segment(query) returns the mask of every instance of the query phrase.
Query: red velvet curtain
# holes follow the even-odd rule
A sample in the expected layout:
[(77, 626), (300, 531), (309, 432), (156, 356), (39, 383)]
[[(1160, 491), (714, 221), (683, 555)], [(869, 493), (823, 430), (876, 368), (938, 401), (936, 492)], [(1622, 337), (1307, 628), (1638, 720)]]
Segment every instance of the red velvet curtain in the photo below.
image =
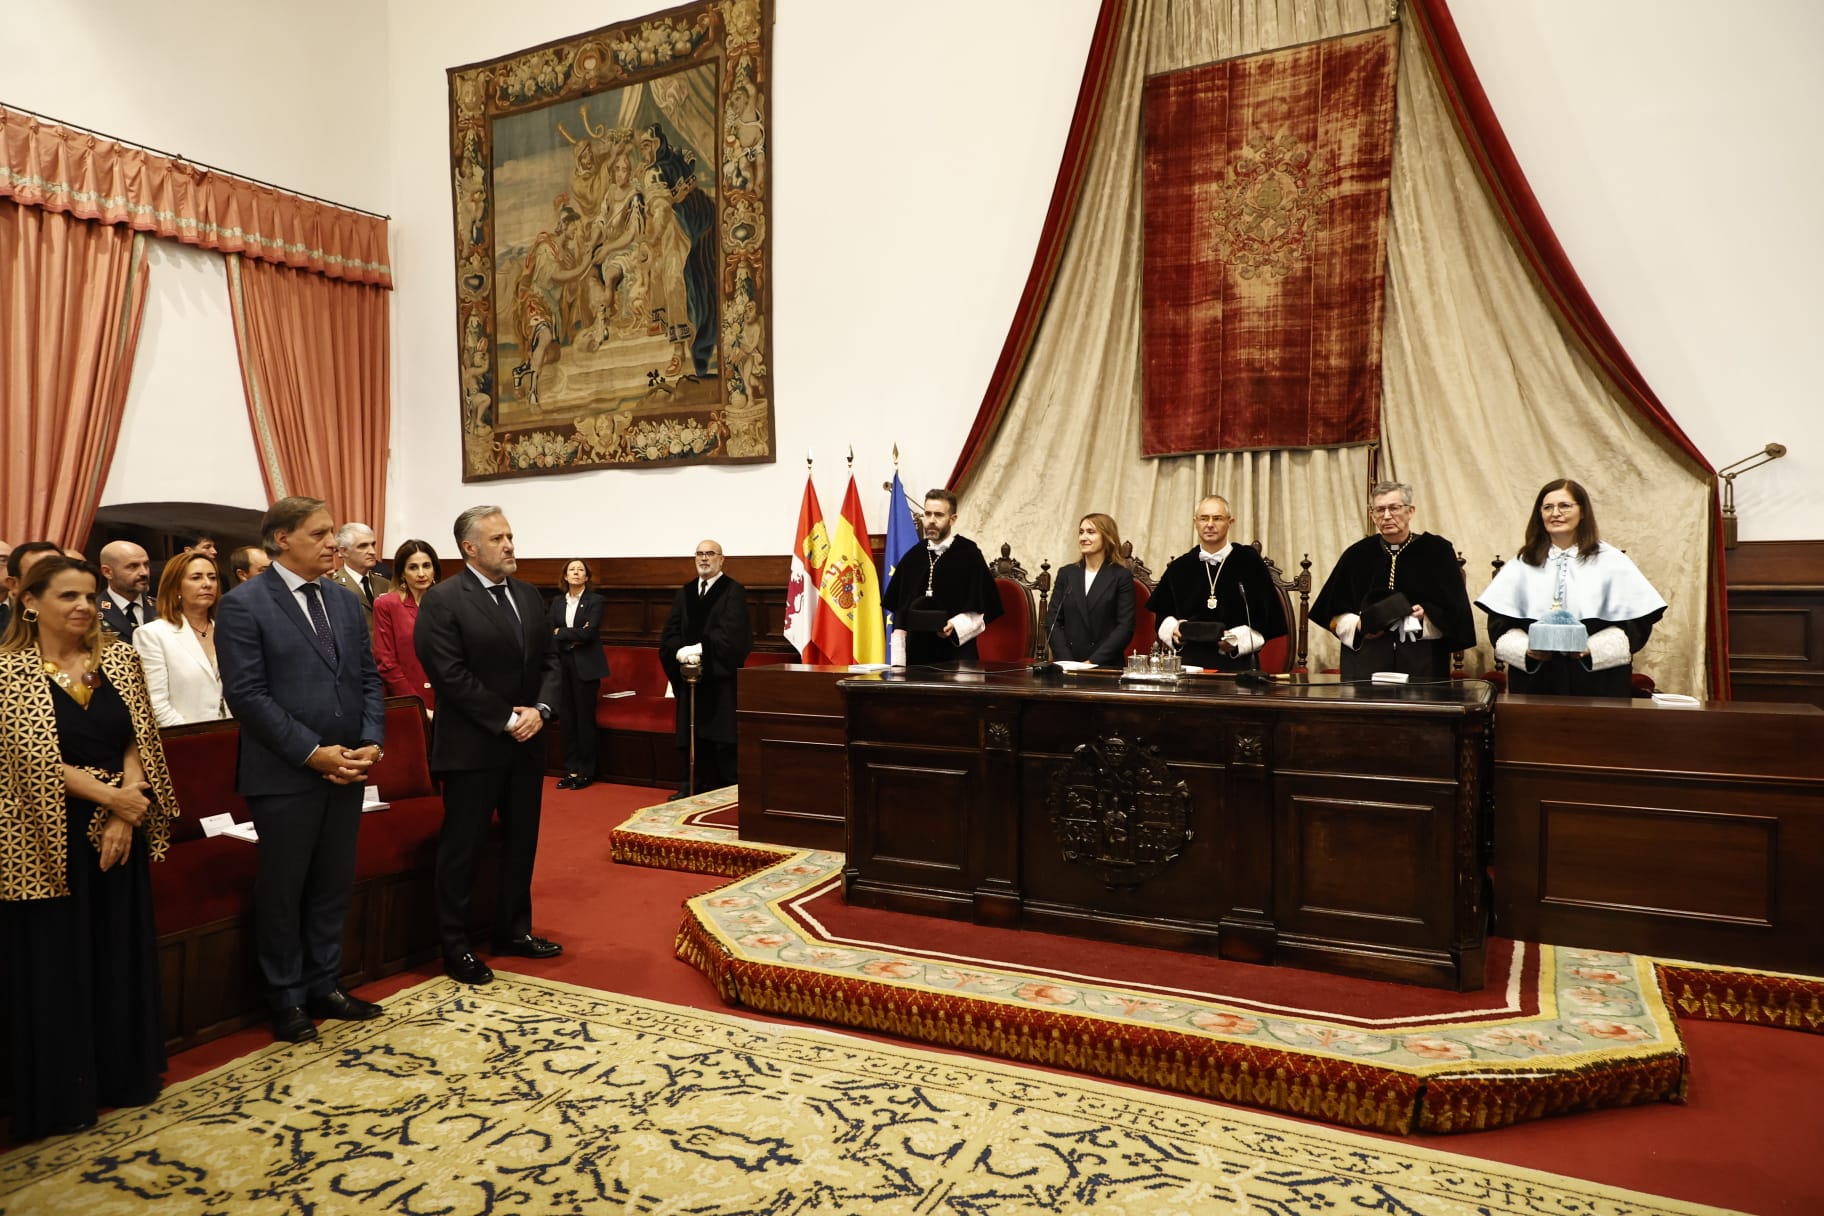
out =
[[(1446, 0), (1409, 0), (1405, 10), (1442, 84), (1468, 151), (1479, 169), (1489, 195), (1515, 237), (1518, 246), (1559, 315), (1624, 400), (1631, 404), (1646, 424), (1665, 437), (1703, 471), (1714, 475), (1714, 469), (1673, 419), (1624, 350), (1580, 280), (1531, 189), (1481, 85), (1458, 34)], [(1707, 659), (1711, 690), (1720, 699), (1729, 697), (1728, 628), (1720, 504), (1713, 481), (1712, 492), (1711, 565), (1707, 614)]]
[(145, 238), (125, 227), (93, 222), (0, 198), (0, 454), (0, 535), (12, 543), (46, 539), (67, 547), (81, 545), (87, 537), (118, 438), (146, 298), (147, 258)]
[(382, 288), (229, 255), (227, 260), (230, 303), (245, 391), (261, 471), (270, 499), (301, 494), (325, 500), (339, 522), (362, 521), (379, 532), (385, 525), (385, 481), (390, 429), (389, 298)]

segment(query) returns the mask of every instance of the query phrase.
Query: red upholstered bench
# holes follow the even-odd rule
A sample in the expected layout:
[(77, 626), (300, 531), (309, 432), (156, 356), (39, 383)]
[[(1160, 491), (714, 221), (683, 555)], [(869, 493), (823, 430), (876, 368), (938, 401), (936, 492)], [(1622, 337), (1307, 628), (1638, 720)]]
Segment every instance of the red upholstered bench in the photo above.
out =
[[(598, 753), (598, 776), (605, 780), (633, 784), (675, 787), (683, 780), (683, 764), (675, 745), (677, 703), (666, 695), (668, 683), (655, 646), (610, 645), (605, 647), (611, 674), (602, 684), (603, 698), (597, 703)], [(744, 666), (797, 662), (797, 655), (787, 652), (757, 651), (750, 654)]]
[[(164, 863), (151, 867), (168, 1044), (174, 1049), (215, 1038), (259, 1019), (266, 1013), (253, 950), (253, 891), (258, 846), (229, 836), (203, 837), (199, 819), (228, 811), (241, 823), (252, 819), (246, 803), (234, 790), (240, 730), (233, 720), (171, 728), (163, 732), (164, 748), (182, 815), (173, 825), (173, 844)], [(363, 816), (354, 889), (344, 944), (345, 982), (352, 986), (400, 971), (437, 953), (432, 879), (443, 805), (428, 768), (428, 731), (421, 703), (416, 698), (392, 698), (386, 704), (386, 755), (369, 776), (390, 807)], [(492, 913), (492, 866), (483, 863), (474, 908), (479, 922)]]

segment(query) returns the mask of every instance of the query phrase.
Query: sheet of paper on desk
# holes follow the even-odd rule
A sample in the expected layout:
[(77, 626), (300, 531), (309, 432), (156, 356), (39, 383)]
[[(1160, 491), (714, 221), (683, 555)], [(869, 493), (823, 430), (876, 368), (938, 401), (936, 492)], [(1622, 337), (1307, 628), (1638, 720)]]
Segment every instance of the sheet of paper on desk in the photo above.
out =
[(1054, 660), (1054, 665), (1065, 671), (1078, 671), (1092, 669), (1098, 666), (1092, 662), (1069, 660)]
[(874, 673), (890, 670), (890, 665), (882, 663), (853, 663), (848, 665), (847, 670), (853, 673)]
[(627, 689), (622, 690), (611, 690), (602, 694), (602, 699), (618, 699), (637, 695), (635, 690)]
[(232, 812), (201, 817), (198, 822), (206, 837), (212, 837), (229, 831), (235, 825)]

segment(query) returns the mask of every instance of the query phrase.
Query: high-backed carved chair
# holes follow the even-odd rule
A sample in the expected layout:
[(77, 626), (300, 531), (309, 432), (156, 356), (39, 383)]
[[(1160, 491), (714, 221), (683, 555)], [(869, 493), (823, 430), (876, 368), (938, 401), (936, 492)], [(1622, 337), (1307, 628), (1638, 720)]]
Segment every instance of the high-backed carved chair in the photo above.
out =
[[(1308, 621), (1310, 594), (1313, 581), (1309, 556), (1303, 557), (1299, 575), (1288, 579), (1272, 559), (1262, 554), (1262, 558), (1279, 599), (1288, 630), (1287, 637), (1268, 640), (1261, 650), (1260, 665), (1264, 671), (1292, 673), (1305, 670), (1308, 659)], [(1261, 552), (1261, 542), (1257, 540), (1251, 543), (1257, 553)]]
[(1136, 601), (1135, 628), (1127, 653), (1150, 654), (1156, 638), (1156, 620), (1146, 606), (1157, 580), (1143, 560), (1133, 554), (1132, 541), (1122, 541), (1122, 550), (1134, 579), (1133, 588)]
[(1048, 561), (1042, 562), (1039, 575), (1033, 579), (1011, 554), (1011, 544), (1002, 543), (998, 557), (988, 562), (1002, 606), (1002, 615), (989, 624), (977, 643), (979, 657), (985, 661), (1024, 662), (1040, 657), (1046, 648), (1041, 625), (1048, 607), (1051, 576)]

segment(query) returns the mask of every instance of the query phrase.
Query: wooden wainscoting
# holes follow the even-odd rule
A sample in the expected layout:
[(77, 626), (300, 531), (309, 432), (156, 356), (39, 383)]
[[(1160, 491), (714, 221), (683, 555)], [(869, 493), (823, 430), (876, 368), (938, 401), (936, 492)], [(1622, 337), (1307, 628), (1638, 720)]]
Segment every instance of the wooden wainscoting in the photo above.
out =
[(1824, 708), (1824, 540), (1746, 542), (1726, 552), (1727, 604), (1730, 634), (1730, 675), (1735, 700), (1810, 703)]

